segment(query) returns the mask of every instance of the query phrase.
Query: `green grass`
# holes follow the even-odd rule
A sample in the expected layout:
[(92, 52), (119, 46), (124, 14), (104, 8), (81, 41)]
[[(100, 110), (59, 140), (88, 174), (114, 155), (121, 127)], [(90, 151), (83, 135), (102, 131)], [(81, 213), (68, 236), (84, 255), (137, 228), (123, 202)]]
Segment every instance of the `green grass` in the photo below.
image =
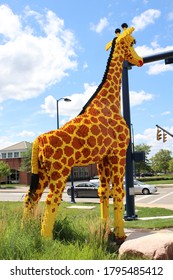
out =
[[(161, 184), (162, 185), (173, 184), (173, 180), (155, 180), (151, 181), (147, 181), (144, 183), (148, 184), (152, 184), (157, 185)], [(141, 181), (140, 178), (139, 181)]]
[[(83, 260), (114, 260), (118, 259), (118, 245), (108, 239), (108, 230), (103, 231), (100, 222), (100, 204), (86, 203), (84, 204), (97, 206), (92, 210), (67, 209), (66, 207), (71, 205), (70, 203), (62, 202), (59, 209), (54, 228), (54, 240), (43, 239), (40, 235), (40, 226), (45, 204), (41, 202), (38, 207), (36, 218), (28, 222), (22, 230), (20, 226), (23, 210), (23, 203), (17, 202), (0, 202), (0, 259), (9, 260)], [(135, 221), (125, 222), (125, 227), (144, 228), (156, 228), (173, 227), (173, 219), (165, 219), (163, 220), (155, 220), (143, 221), (139, 220)], [(165, 209), (155, 208), (147, 208), (137, 207), (136, 209), (139, 217), (166, 215), (173, 215), (173, 211)], [(113, 215), (113, 205), (110, 204), (111, 220)], [(132, 259), (132, 257), (126, 255), (126, 259)], [(78, 205), (84, 205), (82, 204), (78, 203)]]

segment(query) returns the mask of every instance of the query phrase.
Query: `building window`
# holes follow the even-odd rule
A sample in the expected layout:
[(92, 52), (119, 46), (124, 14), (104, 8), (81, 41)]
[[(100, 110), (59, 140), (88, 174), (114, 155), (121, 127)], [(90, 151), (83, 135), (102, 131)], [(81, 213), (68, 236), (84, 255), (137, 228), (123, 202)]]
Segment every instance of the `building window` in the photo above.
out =
[(2, 159), (5, 159), (6, 157), (6, 153), (2, 153)]
[(89, 177), (89, 174), (88, 167), (74, 167), (73, 173), (74, 175), (74, 179), (85, 179)]
[(14, 152), (14, 158), (19, 158), (19, 152)]
[(12, 154), (13, 156), (12, 152), (9, 152), (8, 154), (8, 158), (12, 158)]
[(14, 169), (11, 169), (11, 173), (9, 177), (8, 175), (8, 182), (11, 183), (19, 183), (19, 171)]

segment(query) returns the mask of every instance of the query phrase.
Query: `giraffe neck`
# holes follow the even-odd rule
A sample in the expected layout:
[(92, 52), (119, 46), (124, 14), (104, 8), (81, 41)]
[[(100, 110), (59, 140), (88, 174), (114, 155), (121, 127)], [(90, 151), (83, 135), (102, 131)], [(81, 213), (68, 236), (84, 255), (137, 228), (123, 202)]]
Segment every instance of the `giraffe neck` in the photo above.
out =
[(120, 47), (116, 49), (116, 53), (115, 50), (115, 44), (116, 38), (113, 39), (111, 51), (108, 60), (105, 72), (101, 83), (98, 87), (95, 92), (83, 108), (83, 110), (79, 113), (81, 114), (85, 112), (88, 109), (95, 107), (111, 106), (116, 113), (120, 113), (121, 107), (120, 93), (121, 89), (122, 72), (124, 59), (122, 54), (122, 50)]

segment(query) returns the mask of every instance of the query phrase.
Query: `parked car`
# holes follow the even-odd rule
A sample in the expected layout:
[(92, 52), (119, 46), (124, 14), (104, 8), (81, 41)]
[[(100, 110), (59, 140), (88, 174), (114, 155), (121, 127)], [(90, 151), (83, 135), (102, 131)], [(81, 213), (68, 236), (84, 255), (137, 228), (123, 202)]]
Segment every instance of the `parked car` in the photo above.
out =
[(91, 178), (92, 179), (99, 179), (99, 177), (100, 176), (96, 175)]
[[(94, 197), (98, 197), (98, 192), (99, 182), (97, 183), (93, 183), (86, 181), (88, 182), (82, 182), (78, 184), (75, 186), (74, 187), (74, 196), (75, 198), (82, 197), (90, 197), (90, 198)], [(67, 190), (67, 194), (71, 196), (71, 187), (68, 187)]]
[(146, 183), (141, 182), (138, 180), (134, 179), (134, 193), (137, 194), (142, 194), (146, 195), (157, 192), (157, 187), (154, 185), (144, 184)]
[(144, 172), (146, 173), (141, 173), (140, 176), (143, 177), (150, 177), (154, 176), (154, 173), (148, 172)]
[(91, 183), (94, 183), (99, 184), (100, 182), (99, 178), (96, 177), (95, 179), (94, 177), (88, 181)]

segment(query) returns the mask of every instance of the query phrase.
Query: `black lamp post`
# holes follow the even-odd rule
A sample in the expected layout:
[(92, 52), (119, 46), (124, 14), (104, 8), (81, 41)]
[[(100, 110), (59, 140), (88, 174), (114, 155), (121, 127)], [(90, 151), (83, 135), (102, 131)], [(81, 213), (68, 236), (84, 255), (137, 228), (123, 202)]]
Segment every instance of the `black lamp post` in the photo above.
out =
[(60, 100), (64, 100), (66, 102), (71, 102), (71, 99), (67, 98), (61, 98), (57, 100), (57, 129), (59, 129), (59, 102)]
[[(72, 166), (71, 173), (71, 203), (75, 203), (74, 192), (74, 183), (73, 172), (73, 168)], [(60, 100), (64, 100), (66, 102), (71, 102), (71, 99), (67, 98), (61, 98), (57, 100), (57, 129), (59, 129), (59, 102)]]

